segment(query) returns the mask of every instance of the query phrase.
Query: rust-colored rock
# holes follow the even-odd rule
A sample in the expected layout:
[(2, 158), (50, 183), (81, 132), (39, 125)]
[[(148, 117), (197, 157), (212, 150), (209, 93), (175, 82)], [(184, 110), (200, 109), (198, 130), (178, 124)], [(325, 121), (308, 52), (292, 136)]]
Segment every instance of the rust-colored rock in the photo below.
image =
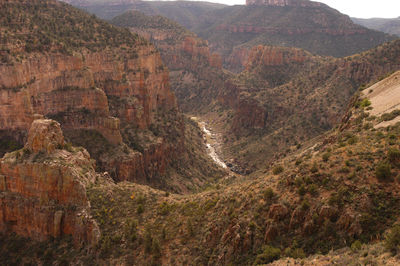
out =
[(279, 221), (286, 217), (288, 214), (288, 208), (281, 204), (272, 204), (270, 208), (267, 217), (275, 221)]
[(292, 230), (296, 228), (297, 226), (302, 225), (306, 217), (305, 213), (301, 208), (297, 208), (292, 212), (289, 225), (289, 230)]
[(28, 135), (28, 140), (25, 146), (25, 148), (29, 150), (34, 153), (44, 152), (49, 154), (53, 152), (58, 148), (62, 148), (64, 145), (64, 137), (59, 123), (53, 120), (46, 120), (43, 119), (39, 120), (35, 120), (32, 124), (31, 128)]
[(346, 210), (346, 212), (341, 215), (337, 222), (338, 227), (342, 230), (346, 231), (350, 236), (358, 236), (362, 234), (362, 228), (359, 220), (360, 216), (359, 214), (355, 213), (351, 210)]
[(71, 235), (76, 245), (84, 243), (96, 244), (100, 236), (100, 232), (96, 223), (90, 216), (90, 206), (86, 194), (86, 186), (94, 182), (96, 177), (93, 164), (87, 151), (75, 148), (70, 152), (62, 149), (64, 139), (59, 125), (56, 121), (40, 119), (34, 121), (29, 132), (29, 140), (24, 149), (6, 154), (0, 161), (0, 231), (4, 233), (14, 232), (20, 235), (39, 240), (45, 240), (51, 237), (57, 238), (67, 235)]
[(246, 66), (249, 55), (251, 49), (244, 47), (236, 47), (238, 48), (234, 48), (232, 52), (226, 60), (226, 62), (232, 70), (238, 72), (242, 71), (245, 67)]
[(261, 129), (265, 127), (267, 115), (266, 109), (262, 106), (260, 104), (256, 99), (243, 97), (238, 100), (239, 101), (233, 121), (232, 126), (232, 130), (235, 134), (239, 135), (244, 129)]
[(272, 46), (263, 46), (259, 45), (252, 48), (248, 56), (246, 67), (247, 71), (251, 69), (258, 66), (281, 66), (295, 63), (299, 64), (303, 64), (307, 60), (311, 60), (313, 56), (309, 53), (304, 50), (297, 48), (276, 47)]
[[(21, 136), (17, 141), (25, 142), (25, 136), (34, 118), (34, 114), (40, 114), (56, 120), (61, 123), (61, 128), (70, 134), (75, 130), (93, 130), (99, 132), (111, 145), (121, 145), (124, 137), (120, 131), (126, 127), (137, 127), (142, 130), (147, 130), (160, 114), (177, 108), (176, 100), (169, 86), (168, 70), (164, 68), (160, 56), (152, 45), (137, 46), (137, 55), (133, 56), (127, 52), (110, 50), (102, 52), (92, 52), (82, 49), (81, 53), (77, 53), (73, 55), (57, 54), (37, 54), (20, 62), (16, 62), (11, 65), (0, 65), (0, 126), (3, 131), (9, 131), (10, 135)], [(157, 159), (163, 159), (158, 163), (165, 168), (169, 158), (164, 156), (162, 146), (159, 151), (153, 153), (158, 154), (156, 159), (143, 159), (142, 168), (154, 167), (150, 164)], [(111, 171), (125, 167), (122, 162), (114, 159), (114, 164), (106, 164), (111, 167), (104, 170)], [(131, 175), (119, 178), (125, 180), (134, 180), (135, 176)], [(130, 171), (132, 173), (143, 170), (138, 169)], [(146, 169), (145, 173), (154, 171)]]
[(322, 206), (319, 212), (319, 223), (322, 224), (326, 219), (331, 220), (336, 216), (337, 216), (338, 211), (336, 208), (329, 206), (326, 205)]
[(268, 220), (266, 227), (266, 232), (264, 238), (264, 242), (266, 242), (267, 243), (272, 241), (278, 236), (279, 232), (278, 226), (272, 220)]
[(219, 54), (215, 53), (214, 53), (212, 54), (211, 55), (209, 61), (210, 66), (212, 67), (219, 68), (221, 69), (222, 67), (222, 58)]

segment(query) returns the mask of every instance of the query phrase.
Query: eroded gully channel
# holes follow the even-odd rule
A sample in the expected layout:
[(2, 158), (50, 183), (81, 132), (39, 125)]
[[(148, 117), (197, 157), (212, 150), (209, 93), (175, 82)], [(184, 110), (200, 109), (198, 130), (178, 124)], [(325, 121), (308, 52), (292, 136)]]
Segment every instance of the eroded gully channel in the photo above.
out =
[(235, 167), (230, 163), (229, 164), (225, 163), (218, 153), (220, 150), (220, 145), (222, 145), (219, 141), (219, 136), (215, 133), (213, 133), (209, 127), (208, 127), (206, 122), (201, 120), (197, 117), (191, 117), (191, 119), (197, 123), (201, 130), (202, 130), (204, 139), (208, 154), (214, 161), (215, 163), (228, 171), (232, 175), (233, 175), (237, 176), (242, 174), (237, 171), (235, 171)]

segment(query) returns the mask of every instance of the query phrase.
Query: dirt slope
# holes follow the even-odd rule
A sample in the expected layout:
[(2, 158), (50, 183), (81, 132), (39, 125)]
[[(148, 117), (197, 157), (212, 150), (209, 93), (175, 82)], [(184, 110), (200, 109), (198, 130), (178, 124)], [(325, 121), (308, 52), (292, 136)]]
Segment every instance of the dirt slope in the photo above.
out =
[[(400, 70), (387, 78), (379, 82), (368, 88), (363, 91), (363, 95), (367, 96), (371, 103), (372, 110), (370, 110), (370, 114), (374, 116), (380, 117), (384, 114), (388, 114), (400, 108)], [(376, 126), (378, 127), (384, 127), (395, 124), (400, 121), (400, 117), (398, 115), (395, 119), (388, 121), (384, 121)]]

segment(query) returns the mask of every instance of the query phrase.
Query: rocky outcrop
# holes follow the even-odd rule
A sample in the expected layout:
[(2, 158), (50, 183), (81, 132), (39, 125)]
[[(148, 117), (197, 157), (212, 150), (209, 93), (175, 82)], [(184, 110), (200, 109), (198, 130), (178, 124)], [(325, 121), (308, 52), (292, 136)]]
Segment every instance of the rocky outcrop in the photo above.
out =
[(267, 110), (256, 100), (251, 98), (245, 97), (241, 97), (238, 104), (232, 124), (232, 132), (238, 136), (243, 130), (254, 129), (263, 129), (266, 124), (267, 114)]
[(247, 64), (248, 57), (251, 49), (250, 49), (246, 47), (236, 47), (238, 48), (234, 48), (232, 52), (226, 60), (226, 62), (230, 69), (236, 72), (240, 72), (244, 69), (246, 64)]
[(291, 64), (303, 64), (307, 61), (312, 60), (312, 55), (304, 50), (296, 48), (277, 47), (271, 46), (262, 46), (260, 45), (252, 48), (249, 54), (246, 66), (246, 70), (249, 70), (255, 67), (262, 66), (281, 66)]
[(76, 245), (86, 243), (94, 245), (99, 240), (100, 232), (96, 223), (90, 216), (90, 206), (86, 194), (86, 187), (95, 181), (96, 175), (90, 156), (86, 150), (69, 147), (70, 152), (64, 149), (64, 139), (61, 129), (60, 124), (52, 120), (39, 119), (34, 121), (29, 132), (28, 139), (24, 149), (6, 154), (0, 161), (0, 231), (4, 233), (14, 232), (20, 235), (39, 240), (43, 240), (71, 235)]

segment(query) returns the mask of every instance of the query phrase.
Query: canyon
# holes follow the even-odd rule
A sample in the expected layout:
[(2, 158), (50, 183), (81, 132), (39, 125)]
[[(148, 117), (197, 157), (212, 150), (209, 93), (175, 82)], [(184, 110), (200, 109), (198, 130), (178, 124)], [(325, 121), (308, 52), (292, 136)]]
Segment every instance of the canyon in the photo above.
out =
[(67, 4), (53, 0), (21, 0), (0, 2), (0, 261), (6, 265), (54, 264), (59, 265), (256, 265), (319, 262), (350, 264), (396, 263), (399, 239), (400, 152), (399, 97), (392, 97), (399, 89), (400, 41), (391, 36), (355, 25), (350, 18), (323, 4), (300, 0), (248, 0), (245, 6), (228, 6), (198, 2), (163, 2), (80, 0), (67, 2), (106, 16), (117, 15), (107, 22)]
[[(85, 147), (98, 162), (98, 169), (109, 172), (117, 181), (128, 180), (142, 182), (158, 183), (153, 177), (157, 175), (165, 175), (170, 161), (171, 155), (178, 154), (183, 151), (175, 143), (183, 143), (184, 136), (183, 121), (179, 114), (175, 96), (170, 89), (168, 71), (156, 49), (144, 40), (137, 38), (133, 47), (111, 47), (102, 51), (95, 51), (82, 47), (68, 54), (57, 52), (41, 53), (35, 52), (29, 53), (21, 60), (15, 56), (7, 58), (12, 61), (0, 66), (1, 75), (0, 80), (1, 93), (0, 118), (2, 136), (12, 137), (21, 145), (26, 139), (26, 135), (33, 120), (34, 114), (41, 114), (60, 122), (68, 140)], [(57, 10), (57, 8), (65, 8), (58, 2), (50, 2), (40, 12)], [(21, 54), (20, 48), (10, 45), (7, 54)], [(96, 140), (88, 137), (82, 142), (81, 134), (92, 135), (100, 134)], [(104, 143), (100, 150), (93, 148), (100, 145), (92, 142), (100, 140)], [(150, 128), (157, 131), (160, 135), (156, 137)], [(115, 29), (109, 28), (109, 34), (114, 34)], [(129, 34), (121, 31), (117, 34)], [(6, 11), (8, 4), (3, 4)], [(132, 40), (138, 37), (132, 35)], [(169, 140), (165, 137), (169, 134)]]

